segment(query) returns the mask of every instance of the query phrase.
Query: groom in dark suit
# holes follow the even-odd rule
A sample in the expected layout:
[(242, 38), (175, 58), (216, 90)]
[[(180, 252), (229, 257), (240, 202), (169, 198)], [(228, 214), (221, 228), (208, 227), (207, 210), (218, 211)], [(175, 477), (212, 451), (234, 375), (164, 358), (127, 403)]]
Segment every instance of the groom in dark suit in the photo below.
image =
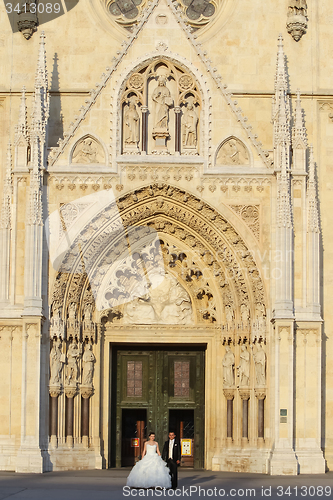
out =
[(176, 437), (175, 433), (171, 430), (169, 433), (169, 440), (165, 442), (162, 453), (162, 459), (167, 462), (170, 471), (172, 488), (174, 491), (177, 487), (178, 477), (178, 471), (177, 469), (180, 464), (181, 457), (181, 453), (180, 444)]

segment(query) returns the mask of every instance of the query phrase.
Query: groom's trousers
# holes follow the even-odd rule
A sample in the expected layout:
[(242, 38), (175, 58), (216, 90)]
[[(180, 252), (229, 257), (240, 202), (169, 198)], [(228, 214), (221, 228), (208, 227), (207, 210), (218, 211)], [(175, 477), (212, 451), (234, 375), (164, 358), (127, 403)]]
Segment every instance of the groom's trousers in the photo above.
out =
[(177, 488), (178, 480), (178, 468), (177, 464), (174, 460), (169, 458), (167, 461), (167, 464), (169, 468), (171, 477), (171, 485), (172, 489), (176, 489)]

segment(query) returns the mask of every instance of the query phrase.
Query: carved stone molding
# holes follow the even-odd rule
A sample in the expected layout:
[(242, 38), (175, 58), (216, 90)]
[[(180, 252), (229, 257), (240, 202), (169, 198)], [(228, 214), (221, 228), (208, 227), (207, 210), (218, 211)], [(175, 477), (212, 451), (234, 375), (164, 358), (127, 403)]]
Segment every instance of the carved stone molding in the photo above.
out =
[(251, 230), (255, 236), (258, 241), (260, 238), (260, 218), (259, 205), (229, 205), (242, 219)]

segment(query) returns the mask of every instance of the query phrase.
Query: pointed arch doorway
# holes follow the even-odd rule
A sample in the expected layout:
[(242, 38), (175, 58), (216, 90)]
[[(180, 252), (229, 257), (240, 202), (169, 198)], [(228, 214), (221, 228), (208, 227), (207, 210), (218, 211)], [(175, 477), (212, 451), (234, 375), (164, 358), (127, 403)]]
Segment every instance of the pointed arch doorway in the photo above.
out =
[(142, 454), (144, 443), (150, 431), (154, 431), (161, 450), (171, 428), (181, 441), (182, 453), (181, 466), (204, 468), (205, 391), (205, 344), (138, 344), (129, 346), (124, 344), (111, 345), (112, 368), (111, 403), (112, 408), (110, 424), (110, 467), (133, 466)]

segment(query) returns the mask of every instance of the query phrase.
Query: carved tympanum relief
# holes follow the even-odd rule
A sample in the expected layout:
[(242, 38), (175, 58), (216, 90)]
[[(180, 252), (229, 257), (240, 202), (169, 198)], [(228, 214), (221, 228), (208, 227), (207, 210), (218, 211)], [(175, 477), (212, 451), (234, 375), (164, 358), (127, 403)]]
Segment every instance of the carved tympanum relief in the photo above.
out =
[(104, 152), (102, 147), (97, 140), (92, 137), (88, 136), (81, 139), (79, 141), (75, 146), (72, 154), (71, 161), (72, 163), (83, 164), (88, 164), (105, 163), (105, 157)]
[(298, 42), (301, 38), (306, 32), (307, 28), (307, 5), (306, 0), (290, 0), (288, 8), (287, 29), (288, 33), (292, 36), (294, 40)]
[(246, 147), (238, 138), (232, 137), (223, 142), (218, 150), (216, 158), (216, 166), (243, 165), (249, 165), (249, 155)]
[(138, 297), (133, 301), (125, 305), (124, 310), (124, 323), (139, 324), (153, 324), (157, 323), (168, 324), (189, 324), (193, 322), (191, 300), (188, 294), (176, 279), (171, 274), (166, 273), (162, 282), (156, 287), (150, 287), (148, 293), (143, 297)]
[(168, 61), (162, 59), (142, 68), (131, 75), (127, 81), (121, 97), (122, 129), (122, 146), (121, 150), (123, 154), (137, 154), (143, 152), (150, 154), (198, 154), (199, 147), (198, 142), (200, 130), (201, 95), (196, 83), (192, 76)]

